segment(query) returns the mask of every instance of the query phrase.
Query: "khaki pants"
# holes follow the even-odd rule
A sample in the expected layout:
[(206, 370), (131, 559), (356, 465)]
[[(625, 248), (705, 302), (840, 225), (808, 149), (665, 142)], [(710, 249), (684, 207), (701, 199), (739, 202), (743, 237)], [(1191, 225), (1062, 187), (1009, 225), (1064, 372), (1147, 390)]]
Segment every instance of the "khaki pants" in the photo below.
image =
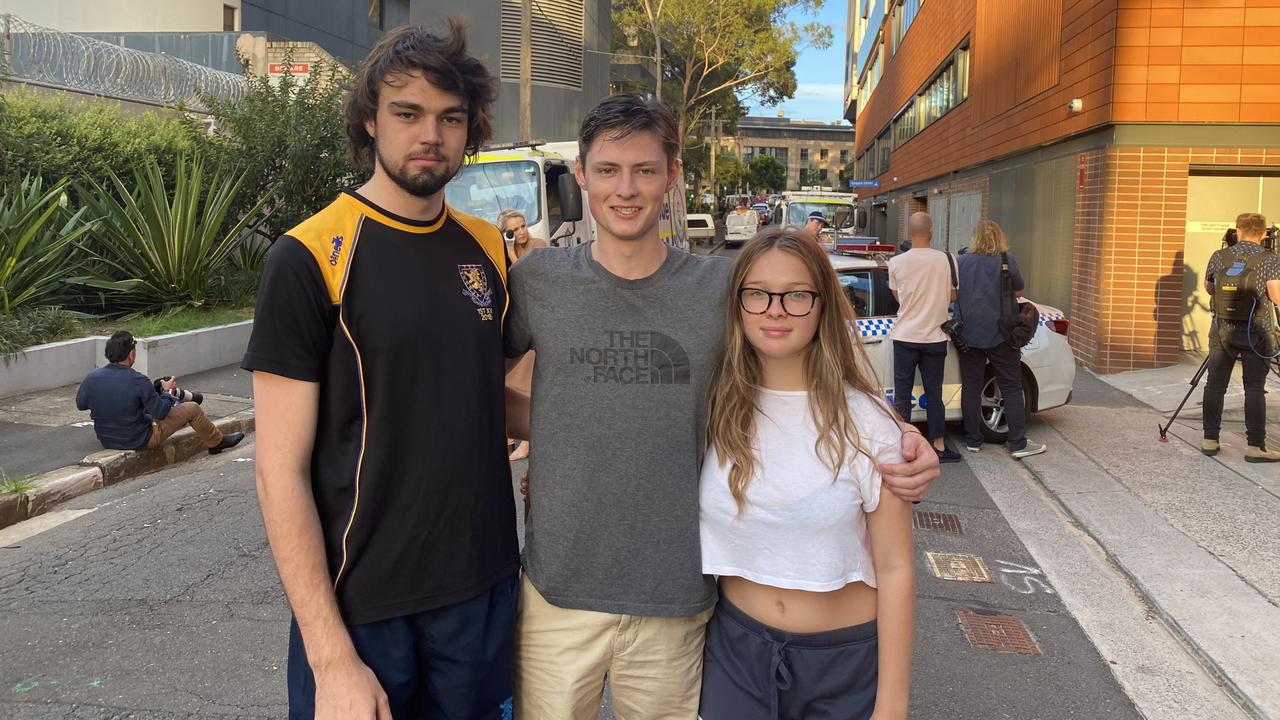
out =
[(215, 447), (222, 442), (223, 435), (206, 416), (200, 405), (193, 402), (182, 402), (175, 405), (164, 419), (152, 421), (152, 432), (147, 444), (148, 449), (158, 446), (180, 429), (190, 424), (205, 446), (209, 448)]
[(525, 576), (522, 582), (516, 625), (514, 694), (515, 716), (521, 720), (595, 720), (601, 706), (604, 681), (608, 675), (614, 711), (618, 720), (693, 720), (697, 717), (700, 694), (705, 627), (714, 608), (686, 617), (654, 617), (613, 614), (556, 607), (547, 602)]

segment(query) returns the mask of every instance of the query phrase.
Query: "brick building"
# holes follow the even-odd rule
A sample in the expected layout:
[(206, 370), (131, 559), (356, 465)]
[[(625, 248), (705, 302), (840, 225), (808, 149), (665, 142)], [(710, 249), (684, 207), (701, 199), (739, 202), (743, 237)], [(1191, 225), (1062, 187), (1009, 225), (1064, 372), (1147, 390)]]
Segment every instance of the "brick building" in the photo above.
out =
[(1067, 310), (1071, 323), (1069, 338), (1079, 360), (1094, 370), (1113, 371), (1171, 364), (1182, 350), (1204, 350), (1209, 319), (1201, 278), (1207, 259), (1239, 212), (1256, 211), (1280, 221), (1280, 0), (850, 0), (845, 117), (855, 122), (855, 177), (879, 180), (879, 189), (859, 200), (870, 210), (871, 232), (893, 242), (905, 236), (905, 218), (916, 209), (929, 209), (947, 248), (965, 247), (974, 222), (987, 216), (1003, 224), (1027, 280), (1028, 295)]

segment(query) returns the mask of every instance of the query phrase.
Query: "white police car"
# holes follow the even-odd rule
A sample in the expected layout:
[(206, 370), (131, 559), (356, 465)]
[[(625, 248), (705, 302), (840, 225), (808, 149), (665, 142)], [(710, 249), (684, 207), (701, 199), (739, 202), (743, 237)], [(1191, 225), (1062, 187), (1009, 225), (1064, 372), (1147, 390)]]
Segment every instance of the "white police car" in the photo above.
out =
[[(893, 401), (893, 355), (889, 332), (895, 321), (898, 304), (889, 288), (887, 266), (883, 258), (833, 254), (829, 258), (857, 313), (856, 325), (887, 399)], [(1022, 349), (1022, 382), (1028, 412), (1036, 412), (1064, 405), (1070, 400), (1076, 369), (1075, 361), (1066, 337), (1068, 322), (1062, 310), (1035, 302), (1040, 312), (1040, 325), (1030, 343)], [(988, 442), (999, 443), (1006, 441), (1008, 430), (1001, 394), (989, 366), (982, 392), (983, 435)], [(961, 421), (961, 389), (957, 355), (954, 346), (950, 344), (944, 372), (943, 397), (948, 421)], [(926, 420), (924, 390), (918, 383), (912, 390), (912, 421)]]

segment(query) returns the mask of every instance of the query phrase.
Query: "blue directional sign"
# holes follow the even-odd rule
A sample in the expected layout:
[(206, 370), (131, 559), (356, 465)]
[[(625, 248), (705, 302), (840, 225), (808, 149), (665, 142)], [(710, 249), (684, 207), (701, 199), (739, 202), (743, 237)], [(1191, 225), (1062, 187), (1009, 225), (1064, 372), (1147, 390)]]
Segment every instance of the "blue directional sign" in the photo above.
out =
[(863, 180), (849, 179), (848, 184), (850, 189), (860, 188), (879, 189), (880, 185), (879, 181), (874, 179), (868, 180)]

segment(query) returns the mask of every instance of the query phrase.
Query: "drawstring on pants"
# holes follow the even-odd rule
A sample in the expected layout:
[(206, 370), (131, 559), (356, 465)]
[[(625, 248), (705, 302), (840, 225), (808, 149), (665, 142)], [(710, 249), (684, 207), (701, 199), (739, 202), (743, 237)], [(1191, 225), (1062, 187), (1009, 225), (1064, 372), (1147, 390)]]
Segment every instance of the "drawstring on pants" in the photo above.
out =
[(788, 642), (772, 641), (773, 651), (770, 678), (772, 686), (771, 701), (771, 719), (776, 720), (781, 720), (779, 716), (779, 693), (790, 689), (792, 685), (792, 673), (786, 659), (785, 652)]

